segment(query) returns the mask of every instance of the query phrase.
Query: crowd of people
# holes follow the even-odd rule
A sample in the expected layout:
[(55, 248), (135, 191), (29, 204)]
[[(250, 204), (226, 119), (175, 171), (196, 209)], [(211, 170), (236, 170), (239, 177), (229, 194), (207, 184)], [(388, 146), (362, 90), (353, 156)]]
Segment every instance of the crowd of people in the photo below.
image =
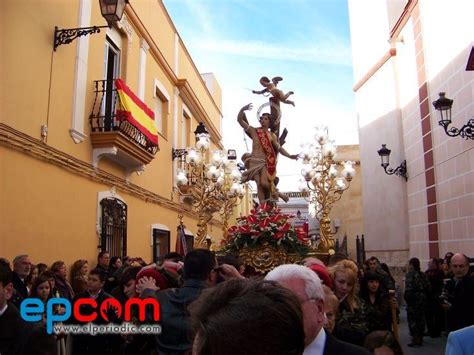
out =
[[(302, 265), (292, 264), (278, 266), (266, 275), (254, 276), (236, 257), (229, 255), (216, 257), (212, 251), (195, 248), (184, 257), (176, 253), (167, 254), (160, 263), (147, 265), (142, 258), (113, 257), (107, 252), (99, 253), (96, 264), (92, 269), (86, 260), (77, 260), (69, 267), (62, 261), (56, 261), (49, 267), (43, 263), (33, 264), (29, 255), (19, 255), (11, 261), (0, 259), (0, 354), (102, 354), (306, 354), (403, 354), (398, 338), (399, 305), (402, 301), (396, 296), (398, 287), (387, 266), (373, 256), (362, 266), (348, 259), (334, 260), (327, 266), (317, 258), (306, 258)], [(444, 332), (449, 333), (446, 354), (461, 354), (459, 347), (474, 346), (472, 341), (458, 341), (474, 333), (474, 281), (469, 268), (469, 260), (465, 255), (448, 253), (443, 260), (431, 259), (427, 272), (422, 272), (419, 259), (413, 257), (408, 263), (403, 294), (412, 341), (409, 346), (422, 347), (424, 336), (439, 337)], [(80, 299), (93, 299), (99, 307), (111, 297), (123, 305), (132, 298), (157, 300), (160, 307), (161, 334), (48, 334), (45, 329), (47, 311), (38, 322), (28, 323), (18, 313), (23, 301), (34, 297), (45, 304), (52, 298), (65, 298), (74, 306)], [(122, 315), (113, 311), (97, 315), (94, 324), (123, 323)], [(136, 325), (156, 323), (151, 310), (147, 308), (144, 320), (138, 316), (138, 309), (132, 308), (132, 319)], [(81, 314), (91, 314), (90, 304), (80, 303)], [(60, 304), (53, 311), (62, 315), (66, 310)], [(73, 316), (65, 322), (73, 324), (82, 323)]]

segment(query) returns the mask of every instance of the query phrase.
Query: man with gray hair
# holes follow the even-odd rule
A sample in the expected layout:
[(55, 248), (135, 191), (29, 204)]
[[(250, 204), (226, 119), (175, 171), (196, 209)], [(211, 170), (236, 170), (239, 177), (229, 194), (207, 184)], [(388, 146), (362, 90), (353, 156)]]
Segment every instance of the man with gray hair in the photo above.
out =
[(319, 277), (311, 270), (304, 266), (292, 264), (278, 266), (267, 274), (265, 280), (275, 281), (284, 287), (293, 292), (300, 302), (303, 315), (304, 328), (305, 332), (305, 348), (304, 355), (318, 355), (343, 354), (364, 355), (370, 353), (364, 349), (357, 346), (340, 341), (324, 331), (323, 326), (325, 318), (324, 311), (324, 291)]
[(20, 297), (22, 302), (23, 299), (28, 297), (28, 290), (26, 284), (26, 279), (29, 274), (31, 270), (31, 264), (32, 266), (31, 260), (28, 255), (19, 255), (14, 258), (13, 263), (13, 285), (16, 292)]

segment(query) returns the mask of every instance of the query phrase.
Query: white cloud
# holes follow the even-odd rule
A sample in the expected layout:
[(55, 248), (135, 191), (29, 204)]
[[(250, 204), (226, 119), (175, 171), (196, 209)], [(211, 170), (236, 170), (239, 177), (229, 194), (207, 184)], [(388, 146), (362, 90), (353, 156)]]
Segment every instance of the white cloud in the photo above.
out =
[[(252, 140), (246, 137), (243, 130), (236, 121), (237, 113), (242, 106), (250, 102), (254, 102), (254, 109), (247, 114), (251, 125), (257, 126), (256, 112), (259, 106), (269, 99), (252, 94), (250, 89), (259, 89), (258, 78), (262, 75), (281, 75), (286, 79), (281, 85), (282, 90), (294, 90), (295, 108), (283, 104), (282, 130), (285, 126), (290, 131), (285, 146), (289, 153), (299, 153), (300, 143), (313, 141), (314, 126), (324, 124), (329, 126), (330, 135), (336, 140), (336, 144), (358, 144), (357, 124), (353, 107), (351, 86), (352, 81), (348, 81), (347, 88), (340, 88), (335, 96), (334, 90), (325, 90), (325, 86), (332, 86), (336, 78), (330, 77), (330, 82), (325, 82), (327, 76), (318, 74), (332, 67), (334, 72), (345, 71), (352, 66), (350, 42), (317, 21), (308, 22), (304, 30), (295, 32), (291, 42), (284, 42), (277, 36), (267, 34), (268, 42), (261, 41), (261, 31), (254, 31), (250, 34), (239, 31), (239, 23), (232, 26), (221, 26), (218, 20), (231, 13), (224, 12), (230, 8), (213, 6), (211, 2), (200, 0), (187, 0), (179, 4), (187, 7), (193, 19), (186, 23), (187, 27), (185, 43), (201, 71), (215, 73), (223, 91), (223, 138), (225, 147), (236, 149), (239, 159), (242, 154), (252, 149)], [(301, 163), (280, 156), (277, 175), (281, 177), (279, 188), (283, 191), (296, 191), (300, 177)], [(263, 1), (254, 2), (245, 0), (227, 0), (249, 15), (259, 18), (261, 11), (268, 11), (267, 6), (262, 6)], [(316, 11), (313, 5), (319, 2), (310, 0), (311, 11)], [(295, 21), (290, 21), (287, 26), (292, 27)], [(273, 2), (269, 0), (266, 4), (270, 7)]]
[(185, 4), (189, 9), (190, 13), (191, 13), (199, 20), (195, 22), (200, 24), (202, 31), (208, 35), (214, 35), (213, 21), (211, 17), (211, 13), (207, 7), (206, 8), (205, 2), (192, 0), (185, 0)]
[(312, 45), (305, 45), (301, 47), (293, 47), (265, 42), (258, 41), (221, 40), (213, 39), (202, 39), (198, 40), (191, 40), (191, 48), (193, 48), (209, 52), (244, 56), (255, 58), (304, 62), (312, 62), (322, 64), (329, 64), (336, 65), (351, 66), (351, 50), (349, 45), (337, 40), (330, 43), (319, 43)]

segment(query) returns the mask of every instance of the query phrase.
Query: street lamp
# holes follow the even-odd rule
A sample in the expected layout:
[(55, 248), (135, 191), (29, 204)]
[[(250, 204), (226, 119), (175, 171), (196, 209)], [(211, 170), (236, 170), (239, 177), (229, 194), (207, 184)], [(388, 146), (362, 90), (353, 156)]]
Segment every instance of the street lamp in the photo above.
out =
[(54, 40), (54, 50), (55, 52), (57, 47), (63, 44), (68, 44), (78, 37), (89, 35), (95, 33), (99, 33), (101, 28), (111, 28), (113, 24), (121, 20), (126, 6), (129, 0), (99, 0), (100, 7), (102, 15), (109, 25), (105, 26), (96, 26), (79, 28), (59, 29), (55, 25)]
[(223, 218), (224, 229), (226, 227), (228, 218), (233, 209), (243, 195), (243, 188), (240, 182), (241, 174), (235, 162), (234, 154), (218, 150), (212, 152), (208, 152), (210, 145), (210, 136), (204, 124), (200, 123), (194, 133), (196, 138), (195, 147), (186, 149), (173, 150), (173, 159), (180, 157), (176, 178), (178, 192), (183, 196), (188, 197), (192, 207), (198, 217), (198, 231), (196, 237), (196, 243), (198, 247), (208, 248), (210, 244), (206, 241), (207, 233), (207, 225), (214, 213), (219, 212)]
[(110, 28), (114, 22), (115, 23), (121, 20), (125, 7), (129, 0), (99, 0), (102, 15), (109, 25)]
[(390, 149), (386, 148), (386, 144), (382, 144), (382, 148), (377, 151), (381, 159), (381, 166), (383, 167), (386, 174), (391, 175), (396, 174), (394, 175), (400, 176), (405, 178), (405, 180), (408, 180), (408, 177), (406, 164), (406, 160), (403, 161), (399, 166), (394, 169), (389, 167), (389, 158), (391, 151)]
[(331, 230), (329, 215), (333, 206), (342, 196), (343, 192), (349, 188), (351, 180), (355, 175), (354, 162), (350, 161), (346, 161), (342, 163), (343, 168), (341, 172), (340, 165), (335, 160), (337, 148), (334, 141), (328, 138), (328, 128), (321, 126), (316, 128), (316, 132), (315, 136), (316, 144), (304, 144), (303, 149), (300, 155), (304, 164), (301, 173), (305, 181), (300, 190), (308, 195), (310, 206), (311, 215), (318, 219), (320, 225), (321, 237), (318, 247), (320, 252), (334, 254), (334, 241)]
[(228, 164), (224, 166), (220, 176), (222, 187), (222, 205), (219, 214), (221, 215), (223, 224), (223, 230), (224, 238), (227, 234), (228, 228), (228, 221), (233, 211), (234, 207), (238, 205), (242, 201), (244, 194), (243, 184), (240, 184), (242, 174), (236, 162), (236, 154), (235, 150), (228, 150), (227, 155)]
[(451, 110), (454, 100), (450, 99), (445, 96), (445, 92), (440, 92), (437, 100), (433, 102), (433, 105), (440, 115), (439, 125), (443, 127), (447, 135), (451, 137), (461, 136), (462, 138), (469, 139), (474, 139), (474, 118), (469, 120), (467, 123), (460, 128), (453, 127), (447, 128), (452, 123), (451, 118)]

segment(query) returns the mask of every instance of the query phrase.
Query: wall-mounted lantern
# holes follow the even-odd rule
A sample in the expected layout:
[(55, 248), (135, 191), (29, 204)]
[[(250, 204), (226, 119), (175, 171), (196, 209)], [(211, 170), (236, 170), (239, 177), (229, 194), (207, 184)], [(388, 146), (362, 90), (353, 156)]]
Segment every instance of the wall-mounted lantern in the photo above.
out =
[(440, 92), (438, 100), (434, 101), (433, 105), (440, 115), (439, 125), (443, 127), (447, 135), (451, 137), (461, 136), (462, 138), (469, 139), (474, 139), (474, 118), (470, 119), (467, 123), (460, 128), (453, 127), (447, 128), (452, 123), (451, 118), (451, 110), (454, 100), (450, 99), (445, 96), (445, 92)]
[(394, 175), (400, 176), (405, 178), (405, 180), (409, 180), (408, 179), (406, 164), (406, 160), (403, 161), (399, 166), (394, 169), (389, 167), (389, 158), (391, 151), (390, 149), (386, 148), (386, 144), (382, 144), (382, 148), (377, 151), (381, 159), (381, 166), (383, 167), (386, 174), (391, 175), (396, 174)]
[(60, 29), (55, 25), (54, 40), (54, 50), (55, 52), (57, 47), (63, 44), (68, 44), (78, 37), (89, 35), (95, 33), (99, 33), (101, 28), (111, 28), (113, 24), (121, 20), (126, 6), (129, 0), (99, 0), (100, 7), (102, 15), (109, 25), (105, 26), (97, 26), (78, 28), (64, 29)]

